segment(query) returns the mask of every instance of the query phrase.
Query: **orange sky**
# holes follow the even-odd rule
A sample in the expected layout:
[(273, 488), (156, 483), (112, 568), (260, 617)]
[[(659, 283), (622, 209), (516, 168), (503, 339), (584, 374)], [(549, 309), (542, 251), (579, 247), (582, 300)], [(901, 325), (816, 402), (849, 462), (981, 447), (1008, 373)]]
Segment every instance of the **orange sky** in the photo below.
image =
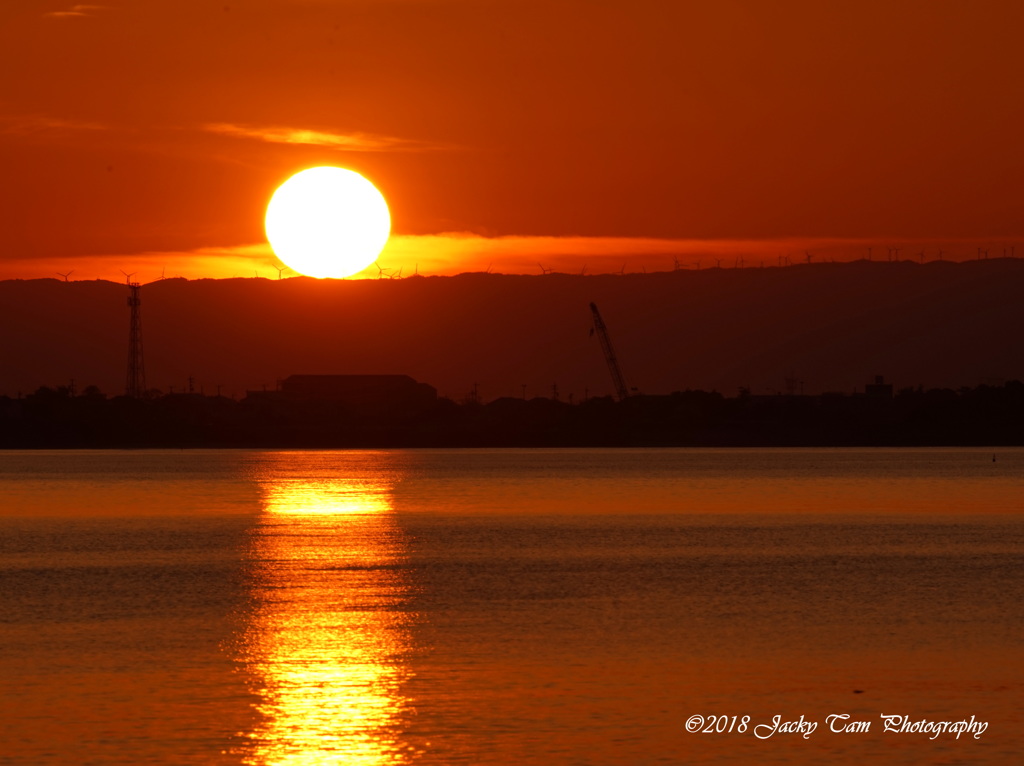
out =
[(117, 277), (120, 267), (145, 279), (177, 273), (187, 276), (277, 275), (261, 229), (265, 205), (276, 185), (304, 166), (334, 164), (355, 169), (375, 181), (391, 205), (396, 238), (380, 259), (391, 271), (441, 273), (488, 269), (539, 273), (539, 265), (564, 271), (669, 270), (678, 257), (684, 266), (776, 264), (780, 258), (848, 259), (901, 246), (901, 258), (968, 258), (985, 246), (993, 257), (1024, 240), (1024, 151), (1019, 136), (1024, 100), (1018, 33), (1024, 26), (1024, 5), (1017, 2), (750, 2), (495, 0), (98, 1), (94, 6), (42, 0), (5, 0), (0, 11), (0, 157), (3, 169), (0, 278), (49, 276), (74, 269), (74, 278)]

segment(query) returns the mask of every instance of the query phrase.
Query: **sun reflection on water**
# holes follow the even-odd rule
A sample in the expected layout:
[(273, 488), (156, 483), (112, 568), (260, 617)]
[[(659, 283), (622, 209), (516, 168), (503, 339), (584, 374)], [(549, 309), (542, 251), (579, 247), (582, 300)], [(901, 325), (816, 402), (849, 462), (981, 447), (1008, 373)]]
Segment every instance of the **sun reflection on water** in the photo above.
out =
[(413, 755), (401, 738), (407, 718), (415, 712), (401, 689), (409, 674), (404, 658), (409, 651), (408, 614), (404, 607), (409, 589), (402, 566), (406, 542), (394, 519), (390, 484), (384, 479), (346, 478), (317, 471), (294, 472), (294, 454), (288, 469), (275, 471), (273, 466), (260, 477), (264, 510), (252, 544), (254, 610), (242, 642), (241, 659), (258, 688), (260, 723), (248, 734), (243, 759), (249, 764), (402, 764)]

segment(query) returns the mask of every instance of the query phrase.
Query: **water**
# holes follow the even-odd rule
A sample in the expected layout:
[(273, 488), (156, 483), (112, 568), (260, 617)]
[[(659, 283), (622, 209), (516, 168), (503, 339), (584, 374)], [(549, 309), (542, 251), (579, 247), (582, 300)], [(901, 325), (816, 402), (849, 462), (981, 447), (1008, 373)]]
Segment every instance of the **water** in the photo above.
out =
[[(1010, 763), (1024, 751), (1022, 639), (1024, 450), (949, 449), (905, 450), (544, 450), (285, 452), (242, 451), (6, 452), (0, 460), (0, 764), (357, 764)], [(908, 715), (912, 721), (985, 721), (982, 736), (884, 731), (880, 714)], [(775, 716), (818, 723), (815, 732), (755, 737)], [(690, 733), (687, 720), (724, 714), (733, 733)], [(840, 734), (827, 730), (830, 713), (870, 723), (870, 731)]]

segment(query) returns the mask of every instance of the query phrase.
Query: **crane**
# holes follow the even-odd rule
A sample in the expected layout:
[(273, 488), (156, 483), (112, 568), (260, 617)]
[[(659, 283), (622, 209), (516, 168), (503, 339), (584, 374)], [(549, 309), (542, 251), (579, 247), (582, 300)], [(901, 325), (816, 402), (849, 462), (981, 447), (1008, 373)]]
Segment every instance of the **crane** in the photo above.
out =
[(630, 394), (610, 340), (606, 326), (595, 303), (589, 303), (593, 316), (594, 326), (591, 331), (591, 335), (597, 333), (613, 382), (619, 402), (625, 400)]

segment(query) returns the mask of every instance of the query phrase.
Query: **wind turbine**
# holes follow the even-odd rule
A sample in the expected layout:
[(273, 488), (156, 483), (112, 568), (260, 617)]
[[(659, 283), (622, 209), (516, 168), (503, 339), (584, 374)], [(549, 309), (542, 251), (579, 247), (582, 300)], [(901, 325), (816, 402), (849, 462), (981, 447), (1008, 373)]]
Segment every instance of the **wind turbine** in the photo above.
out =
[(68, 277), (73, 273), (74, 273), (72, 269), (71, 271), (70, 271), (66, 273), (56, 272), (59, 276), (63, 277), (64, 282), (68, 282)]
[(551, 269), (547, 268), (545, 268), (542, 264), (538, 262), (538, 265), (541, 270), (543, 275), (545, 275), (551, 273)]
[(382, 267), (381, 267), (377, 261), (374, 261), (373, 265), (377, 267), (378, 271), (378, 279), (382, 279), (385, 275), (386, 270)]
[(279, 276), (279, 280), (282, 279), (283, 272), (288, 267), (280, 267), (275, 265), (274, 268), (278, 270)]
[(131, 284), (131, 278), (136, 272), (129, 273), (122, 271), (124, 270), (119, 269), (120, 272), (126, 276), (126, 284)]

